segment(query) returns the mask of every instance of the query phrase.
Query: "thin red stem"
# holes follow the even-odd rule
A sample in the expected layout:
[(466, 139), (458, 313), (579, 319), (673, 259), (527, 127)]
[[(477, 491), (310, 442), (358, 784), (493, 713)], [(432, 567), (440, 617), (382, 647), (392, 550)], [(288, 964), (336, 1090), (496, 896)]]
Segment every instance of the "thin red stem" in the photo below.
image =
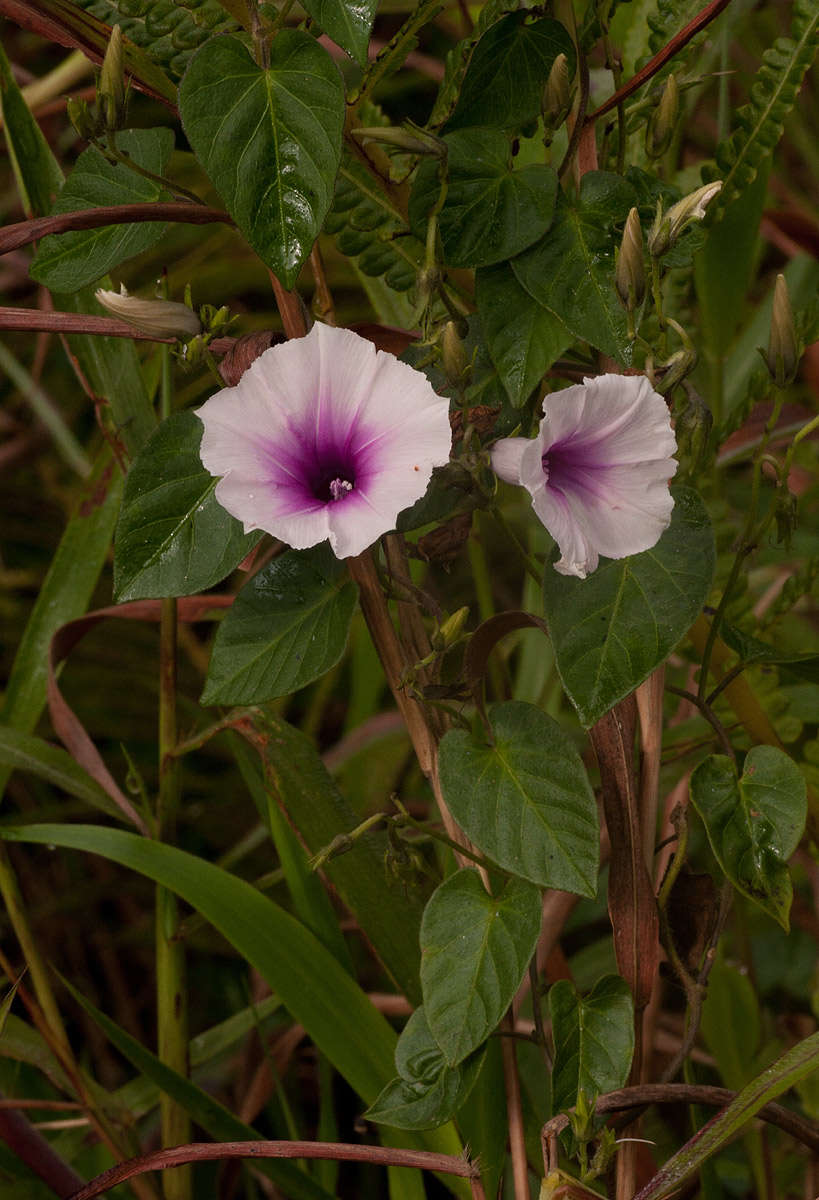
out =
[(664, 65), (695, 36), (721, 13), (732, 0), (712, 0), (681, 30), (639, 71), (620, 88), (601, 106), (585, 118), (586, 125), (594, 122), (600, 117), (615, 108), (661, 70)]
[(0, 230), (0, 254), (4, 254), (29, 244), (47, 235), (79, 230), (88, 230), (112, 225), (151, 222), (171, 222), (201, 224), (220, 222), (233, 225), (233, 219), (224, 210), (182, 202), (151, 202), (98, 207), (31, 219), (9, 225)]
[(161, 1150), (114, 1166), (71, 1195), (68, 1200), (92, 1200), (120, 1183), (153, 1170), (161, 1170), (196, 1162), (246, 1158), (316, 1159), (360, 1162), (420, 1169), (458, 1176), (470, 1180), (473, 1200), (486, 1200), (477, 1167), (463, 1158), (423, 1151), (333, 1143), (297, 1141), (248, 1141), (217, 1143), (194, 1143)]

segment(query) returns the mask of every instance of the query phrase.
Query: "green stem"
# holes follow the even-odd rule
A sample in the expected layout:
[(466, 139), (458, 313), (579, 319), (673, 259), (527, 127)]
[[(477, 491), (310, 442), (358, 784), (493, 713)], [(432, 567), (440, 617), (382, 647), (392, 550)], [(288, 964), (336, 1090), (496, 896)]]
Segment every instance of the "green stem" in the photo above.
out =
[(142, 177), (154, 183), (175, 196), (201, 206), (206, 205), (204, 201), (196, 194), (171, 180), (166, 177), (156, 174), (136, 163), (130, 155), (109, 144), (103, 144), (92, 138), (91, 143), (108, 159), (123, 165)]
[(495, 507), (491, 511), (492, 516), (511, 543), (518, 554), (525, 569), (532, 579), (541, 587), (543, 580), (543, 570), (527, 551), (514, 532), (499, 508)]
[[(159, 885), (156, 890), (156, 920), (155, 925), (157, 1004), (158, 1054), (162, 1062), (184, 1076), (188, 1075), (188, 1047), (189, 1043), (185, 945), (176, 937), (179, 926), (179, 909), (176, 894)], [(159, 781), (156, 818), (157, 838), (170, 841), (175, 838), (179, 796), (179, 760), (175, 753), (178, 738), (177, 723), (177, 603), (175, 597), (161, 600), (160, 631), (159, 700)], [(186, 1111), (164, 1093), (161, 1097), (161, 1129), (163, 1146), (176, 1146), (190, 1141), (191, 1125)], [(186, 1167), (163, 1173), (164, 1200), (193, 1200), (191, 1167)], [(169, 348), (161, 347), (162, 363), (160, 410), (161, 419), (167, 419), (172, 409), (173, 383)]]

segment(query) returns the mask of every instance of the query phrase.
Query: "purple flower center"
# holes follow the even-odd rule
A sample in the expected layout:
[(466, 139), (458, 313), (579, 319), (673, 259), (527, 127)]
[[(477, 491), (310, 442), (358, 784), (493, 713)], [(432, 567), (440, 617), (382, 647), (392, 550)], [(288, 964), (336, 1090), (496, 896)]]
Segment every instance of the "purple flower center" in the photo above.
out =
[(605, 482), (605, 469), (608, 464), (600, 457), (600, 444), (596, 442), (570, 436), (553, 444), (542, 454), (541, 463), (544, 475), (549, 486), (563, 493), (580, 490), (598, 496), (603, 493)]
[(336, 501), (342, 498), (348, 493), (353, 490), (354, 485), (346, 480), (337, 477), (330, 482), (329, 487), (330, 497), (332, 501)]

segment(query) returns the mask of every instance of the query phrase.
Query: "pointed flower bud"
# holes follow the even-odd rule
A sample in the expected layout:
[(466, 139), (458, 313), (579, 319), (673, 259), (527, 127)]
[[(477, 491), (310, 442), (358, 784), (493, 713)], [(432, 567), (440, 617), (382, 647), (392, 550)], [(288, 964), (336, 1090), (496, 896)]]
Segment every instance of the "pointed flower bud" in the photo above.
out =
[(109, 42), (103, 62), (97, 90), (100, 110), (104, 117), (106, 129), (115, 130), (119, 128), (124, 117), (126, 93), (123, 64), (122, 32), (118, 24), (113, 26)]
[(560, 124), (569, 111), (572, 101), (567, 55), (561, 52), (555, 59), (552, 65), (546, 86), (544, 100), (544, 114), (553, 128)]
[(671, 74), (666, 81), (658, 106), (653, 112), (647, 125), (646, 134), (646, 151), (650, 158), (658, 158), (664, 153), (670, 144), (679, 114), (679, 88), (675, 75)]
[(66, 110), (68, 118), (80, 138), (84, 140), (89, 140), (94, 137), (100, 132), (98, 120), (92, 112), (86, 100), (80, 98), (70, 97), (66, 99)]
[(137, 329), (159, 338), (175, 337), (184, 340), (195, 336), (201, 332), (202, 326), (197, 314), (183, 304), (165, 300), (148, 300), (129, 295), (122, 284), (119, 293), (98, 288), (95, 294), (97, 301), (116, 316), (126, 321)]
[(461, 636), (469, 616), (469, 608), (465, 605), (448, 617), (441, 625), (433, 639), (434, 648), (440, 650), (447, 649), (456, 644)]
[(659, 258), (675, 245), (680, 236), (691, 224), (704, 218), (707, 206), (722, 188), (722, 181), (718, 180), (705, 185), (676, 203), (664, 214), (659, 210), (648, 239), (648, 249), (653, 257)]
[(637, 208), (633, 206), (627, 219), (620, 248), (617, 257), (615, 272), (615, 286), (619, 297), (623, 305), (630, 314), (640, 305), (645, 295), (645, 277), (642, 232)]
[(461, 382), (469, 364), (462, 339), (459, 332), (457, 322), (450, 320), (445, 324), (441, 338), (442, 366), (449, 381), (454, 384)]
[(769, 340), (766, 362), (772, 379), (776, 386), (782, 388), (792, 383), (796, 375), (799, 359), (799, 350), (792, 309), (790, 303), (787, 285), (784, 275), (779, 274), (776, 279)]

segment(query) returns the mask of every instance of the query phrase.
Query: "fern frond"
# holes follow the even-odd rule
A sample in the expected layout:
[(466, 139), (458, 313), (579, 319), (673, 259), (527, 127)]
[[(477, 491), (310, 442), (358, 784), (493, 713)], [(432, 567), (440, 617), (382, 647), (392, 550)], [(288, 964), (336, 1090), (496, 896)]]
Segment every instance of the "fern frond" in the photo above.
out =
[(181, 78), (194, 51), (212, 34), (238, 30), (238, 25), (228, 15), (218, 0), (74, 0), (78, 8), (83, 9), (110, 25), (119, 24), (124, 34), (154, 60), (175, 80)]
[(647, 20), (650, 31), (648, 42), (651, 53), (656, 54), (683, 28), (695, 17), (702, 7), (701, 0), (657, 0), (657, 8), (655, 13), (648, 15)]
[(754, 180), (761, 165), (772, 152), (782, 135), (785, 121), (796, 101), (803, 79), (819, 48), (819, 7), (814, 0), (795, 0), (792, 37), (779, 39), (764, 53), (762, 63), (750, 91), (750, 103), (737, 113), (737, 127), (728, 139), (716, 148), (716, 176), (723, 179), (723, 188), (714, 207), (717, 220), (732, 200)]

